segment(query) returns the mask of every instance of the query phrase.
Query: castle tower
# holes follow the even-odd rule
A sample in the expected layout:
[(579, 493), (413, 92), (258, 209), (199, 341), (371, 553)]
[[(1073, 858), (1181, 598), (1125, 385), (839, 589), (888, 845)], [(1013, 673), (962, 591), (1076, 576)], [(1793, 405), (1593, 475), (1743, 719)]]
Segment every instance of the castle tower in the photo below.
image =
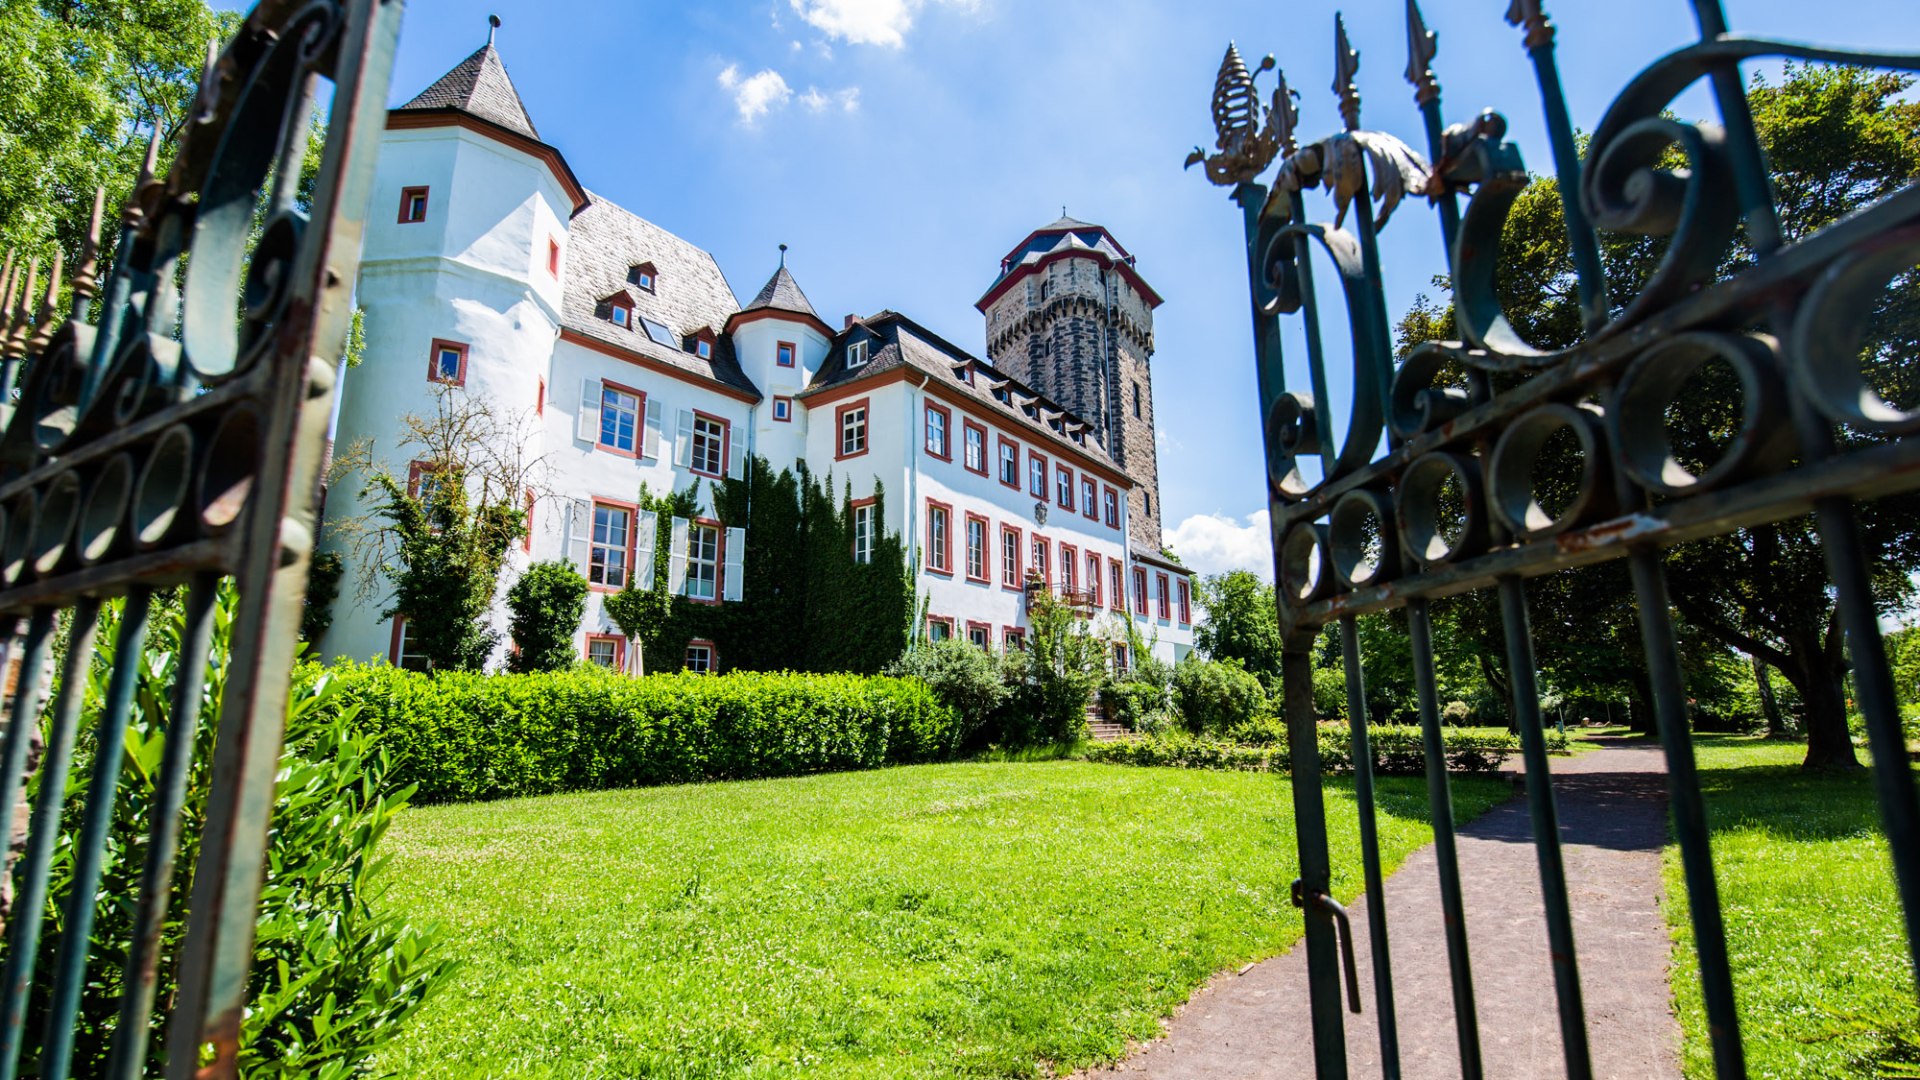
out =
[(1105, 228), (1064, 216), (1029, 235), (1002, 260), (998, 279), (975, 306), (986, 316), (987, 358), (1000, 369), (1090, 422), (1105, 451), (1136, 481), (1129, 503), (1130, 539), (1157, 553), (1162, 542), (1150, 361), (1153, 350), (1152, 312), (1162, 300), (1134, 269), (1134, 259)]

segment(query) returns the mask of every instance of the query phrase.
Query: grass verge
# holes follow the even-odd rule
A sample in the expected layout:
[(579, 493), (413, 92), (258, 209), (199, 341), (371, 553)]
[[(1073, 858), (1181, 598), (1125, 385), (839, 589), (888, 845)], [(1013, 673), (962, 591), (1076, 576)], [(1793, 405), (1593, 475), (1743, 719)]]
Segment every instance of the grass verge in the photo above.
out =
[[(1216, 971), (1284, 951), (1300, 934), (1287, 892), (1297, 869), (1289, 781), (1281, 776), (1056, 762), (933, 765), (787, 779), (554, 796), (410, 810), (390, 832), (392, 905), (449, 924), (461, 970), (378, 1063), (384, 1071), (410, 1077), (1032, 1077), (1118, 1057)], [(1383, 856), (1392, 866), (1429, 839), (1422, 782), (1409, 778), (1379, 781)], [(1360, 866), (1349, 789), (1328, 784), (1334, 866)], [(1462, 821), (1509, 797), (1499, 781), (1457, 778), (1452, 791)], [(1360, 891), (1356, 868), (1334, 891), (1346, 898)]]
[[(1804, 745), (1735, 736), (1696, 736), (1695, 744), (1709, 818), (1749, 1072), (1755, 1077), (1920, 1077), (1920, 1033), (1899, 903), (1869, 775), (1820, 775), (1801, 772)], [(1686, 1077), (1711, 1078), (1713, 1072), (1678, 850), (1670, 845), (1665, 864), (1667, 916), (1675, 941), (1673, 988), (1684, 1035), (1683, 1062)]]

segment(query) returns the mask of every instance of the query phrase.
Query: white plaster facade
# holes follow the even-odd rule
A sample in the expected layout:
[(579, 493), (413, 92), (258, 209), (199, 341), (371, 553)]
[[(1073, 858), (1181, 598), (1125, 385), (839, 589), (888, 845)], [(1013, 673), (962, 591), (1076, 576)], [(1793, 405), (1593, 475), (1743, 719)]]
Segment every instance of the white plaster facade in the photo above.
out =
[[(539, 141), (490, 44), (388, 119), (372, 201), (358, 292), (365, 313), (366, 359), (341, 380), (335, 447), (363, 444), (398, 477), (408, 470), (401, 417), (431, 413), (436, 393), (483, 395), (495, 415), (519, 423), (527, 456), (542, 460), (542, 485), (530, 498), (528, 539), (509, 555), (508, 583), (532, 560), (571, 559), (596, 583), (578, 641), (583, 656), (637, 666), (601, 607), (615, 569), (631, 568), (651, 580), (650, 536), (633, 502), (642, 483), (657, 493), (740, 473), (749, 453), (779, 469), (799, 463), (862, 494), (879, 482), (886, 492), (884, 531), (903, 535), (932, 632), (980, 633), (997, 649), (1025, 633), (1028, 578), (1043, 547), (1046, 585), (1091, 610), (1102, 633), (1122, 642), (1127, 618), (1167, 661), (1192, 649), (1190, 581), (1182, 569), (1129, 540), (1129, 507), (1137, 486), (1074, 415), (891, 310), (832, 329), (815, 313), (783, 265), (757, 297), (742, 307), (710, 255), (580, 187), (558, 152)], [(401, 660), (403, 630), (379, 616), (384, 600), (355, 593), (352, 566), (323, 649), (325, 656)], [(675, 553), (669, 585), (683, 592), (711, 579), (715, 603), (736, 602), (744, 523), (712, 522), (713, 579), (695, 573), (699, 522), (674, 522)], [(329, 520), (364, 513), (356, 481), (329, 490)], [(862, 448), (848, 454), (841, 423), (854, 402), (865, 408)], [(625, 553), (592, 541), (624, 511)], [(1000, 477), (1002, 444), (1012, 447), (1019, 475), (1011, 487)], [(1046, 461), (1045, 497), (1036, 499), (1029, 470), (1037, 457)], [(1060, 469), (1068, 470), (1072, 507), (1059, 505)], [(679, 667), (685, 656), (646, 657), (649, 668)], [(969, 460), (969, 432), (980, 432), (982, 461)], [(1017, 536), (1019, 564), (1008, 563), (1004, 535)], [(491, 619), (505, 641), (506, 613), (497, 602)], [(1084, 511), (1082, 481), (1093, 483), (1092, 517)], [(948, 550), (935, 551), (943, 513)], [(1126, 600), (1113, 603), (1116, 567)], [(463, 352), (457, 372), (442, 350)], [(928, 425), (945, 431), (946, 455)], [(971, 527), (985, 549), (969, 552)], [(701, 483), (703, 520), (713, 512)]]

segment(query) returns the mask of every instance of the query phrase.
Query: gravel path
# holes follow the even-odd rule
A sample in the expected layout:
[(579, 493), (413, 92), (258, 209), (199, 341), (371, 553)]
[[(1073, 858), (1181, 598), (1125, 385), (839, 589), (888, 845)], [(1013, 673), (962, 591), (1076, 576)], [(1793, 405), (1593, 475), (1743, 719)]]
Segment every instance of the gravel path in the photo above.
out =
[[(1605, 739), (1602, 749), (1552, 762), (1595, 1076), (1605, 1078), (1677, 1077), (1679, 1036), (1666, 979), (1670, 942), (1659, 904), (1667, 819), (1662, 756), (1656, 747)], [(1535, 856), (1525, 799), (1518, 796), (1459, 830), (1459, 851), (1485, 1073), (1498, 1079), (1565, 1075)], [(1114, 1066), (1081, 1074), (1084, 1079), (1244, 1080), (1311, 1076), (1313, 1064), (1303, 948), (1248, 969), (1215, 977), (1167, 1024), (1166, 1035)], [(1402, 1073), (1408, 1079), (1460, 1076), (1434, 854), (1431, 845), (1415, 853), (1385, 883)], [(1351, 904), (1365, 1013), (1345, 1016), (1350, 1074), (1358, 1078), (1381, 1075), (1365, 899)]]

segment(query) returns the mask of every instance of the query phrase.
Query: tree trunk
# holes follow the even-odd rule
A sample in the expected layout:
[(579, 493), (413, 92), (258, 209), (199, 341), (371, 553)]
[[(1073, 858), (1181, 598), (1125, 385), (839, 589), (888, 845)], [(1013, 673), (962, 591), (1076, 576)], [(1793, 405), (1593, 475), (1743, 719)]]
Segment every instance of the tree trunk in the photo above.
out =
[(1631, 680), (1629, 687), (1627, 725), (1629, 730), (1637, 734), (1649, 735), (1656, 734), (1657, 730), (1650, 683), (1643, 675)]
[(1509, 731), (1517, 733), (1517, 710), (1514, 706), (1511, 689), (1511, 681), (1507, 676), (1504, 665), (1496, 662), (1483, 652), (1478, 652), (1476, 656), (1484, 678), (1497, 698), (1505, 704), (1507, 711), (1506, 723)]
[(1771, 666), (1757, 656), (1751, 659), (1758, 690), (1758, 695), (1766, 725), (1766, 739), (1786, 739), (1792, 735), (1779, 706), (1771, 683)]
[(1791, 664), (1780, 669), (1801, 696), (1806, 712), (1807, 754), (1802, 767), (1811, 770), (1849, 770), (1862, 768), (1855, 752), (1847, 726), (1843, 683), (1844, 667), (1827, 664), (1817, 641), (1790, 640), (1785, 642)]

